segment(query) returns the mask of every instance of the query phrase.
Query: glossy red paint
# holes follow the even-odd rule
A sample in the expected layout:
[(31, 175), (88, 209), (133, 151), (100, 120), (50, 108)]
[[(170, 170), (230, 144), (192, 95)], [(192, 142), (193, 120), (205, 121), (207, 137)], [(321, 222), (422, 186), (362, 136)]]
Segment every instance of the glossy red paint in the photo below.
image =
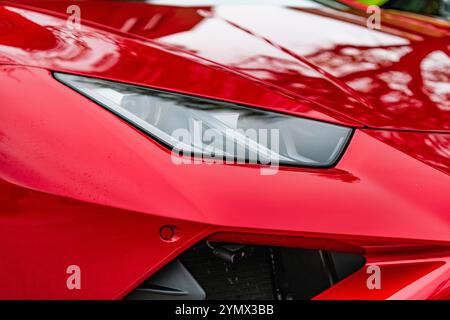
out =
[[(42, 10), (62, 11), (63, 6), (45, 2), (36, 9), (8, 4), (0, 7), (0, 14), (7, 27), (0, 34), (0, 115), (0, 249), (4, 263), (0, 264), (0, 298), (111, 299), (121, 298), (147, 277), (200, 239), (327, 249), (365, 254), (368, 266), (378, 264), (386, 274), (381, 291), (367, 289), (365, 268), (319, 295), (318, 299), (360, 298), (373, 299), (450, 299), (450, 202), (448, 198), (450, 153), (448, 96), (439, 84), (450, 76), (445, 68), (448, 37), (426, 36), (413, 30), (394, 35), (384, 32), (375, 35), (359, 26), (357, 14), (347, 23), (348, 13), (327, 9), (274, 9), (280, 23), (301, 23), (299, 16), (337, 24), (370, 38), (371, 43), (351, 43), (358, 38), (346, 34), (339, 45), (329, 34), (303, 38), (298, 43), (281, 35), (277, 28), (264, 30), (259, 20), (267, 14), (266, 8), (204, 7), (201, 15), (193, 9), (151, 6), (144, 4), (124, 4), (108, 22), (98, 13), (103, 3), (82, 3), (84, 14), (93, 21), (84, 23), (81, 31), (68, 30), (60, 15)], [(337, 167), (328, 169), (283, 168), (275, 175), (262, 177), (258, 166), (208, 164), (176, 165), (171, 161), (170, 152), (131, 126), (54, 79), (50, 73), (55, 70), (98, 77), (221, 99), (349, 125), (358, 128)], [(177, 17), (156, 27), (147, 35), (134, 30), (120, 31), (127, 7), (133, 13)], [(66, 267), (74, 263), (83, 269), (83, 290), (68, 290), (66, 286)], [(353, 87), (342, 77), (361, 72), (370, 59), (373, 67), (350, 79), (383, 81), (383, 85)], [(176, 227), (175, 241), (162, 241), (159, 232), (165, 224)], [(236, 51), (229, 40), (213, 44), (209, 31), (235, 39)], [(424, 58), (437, 53), (438, 68)], [(368, 50), (361, 60), (349, 49)], [(404, 55), (394, 53), (398, 49), (415, 58), (400, 62)], [(401, 96), (399, 101), (379, 98), (386, 95)], [(420, 69), (409, 71), (413, 59)], [(417, 92), (417, 77), (421, 77), (423, 85)], [(188, 17), (179, 27), (172, 22)], [(255, 10), (253, 15), (244, 19), (247, 10)], [(280, 45), (266, 42), (275, 37)], [(370, 95), (361, 95), (362, 90), (370, 90)], [(325, 63), (337, 58), (327, 69)]]
[[(25, 52), (17, 52), (17, 56), (24, 56), (28, 63), (55, 69), (68, 69), (72, 72), (83, 72), (89, 63), (96, 66), (95, 61), (102, 61), (101, 66), (108, 71), (99, 73), (99, 68), (91, 67), (89, 72), (104, 77), (210, 95), (213, 87), (218, 87), (212, 95), (218, 98), (234, 100), (235, 97), (270, 108), (274, 103), (250, 101), (242, 91), (230, 97), (231, 90), (218, 90), (224, 86), (219, 72), (209, 73), (205, 64), (232, 75), (233, 80), (226, 79), (228, 83), (246, 78), (270, 90), (290, 97), (291, 102), (277, 100), (277, 108), (289, 112), (297, 107), (290, 106), (296, 101), (303, 116), (324, 118), (316, 113), (311, 113), (305, 105), (335, 118), (339, 115), (349, 118), (337, 120), (349, 123), (350, 119), (367, 127), (446, 132), (450, 132), (450, 94), (446, 86), (449, 81), (450, 60), (449, 55), (450, 27), (449, 23), (435, 24), (391, 14), (384, 17), (381, 31), (366, 28), (365, 12), (352, 15), (353, 11), (343, 12), (316, 5), (312, 8), (288, 8), (265, 6), (226, 6), (187, 8), (152, 6), (142, 3), (125, 4), (112, 8), (108, 2), (94, 1), (80, 4), (83, 14), (83, 30), (70, 32), (82, 44), (83, 50), (95, 49), (97, 57), (88, 59), (82, 54), (76, 54), (64, 48), (74, 41), (64, 32), (46, 38), (51, 44), (56, 40), (59, 44), (38, 59)], [(189, 78), (179, 79), (179, 71), (188, 68), (178, 60), (148, 49), (156, 47), (187, 59), (189, 65), (195, 60), (195, 70), (204, 74), (199, 82)], [(43, 10), (53, 12), (61, 18), (66, 18), (67, 3), (50, 1), (42, 3), (24, 1)], [(135, 69), (122, 60), (135, 60), (136, 56), (145, 60), (139, 77), (131, 72)], [(65, 20), (47, 18), (46, 22), (37, 28), (55, 27), (64, 28)], [(186, 84), (191, 80), (198, 85), (213, 78), (214, 86), (195, 88)], [(15, 9), (14, 14), (27, 17), (28, 11)], [(122, 36), (135, 39), (132, 44), (122, 42)], [(146, 42), (142, 52), (135, 47), (142, 43), (138, 39)], [(190, 21), (172, 30), (179, 20)], [(194, 77), (194, 72), (190, 69), (186, 71), (186, 77)], [(155, 77), (161, 67), (166, 75)], [(136, 51), (135, 57), (128, 57), (128, 51)], [(117, 69), (131, 71), (127, 74), (118, 73)], [(152, 64), (148, 59), (149, 54), (155, 58)], [(173, 75), (168, 82), (164, 82), (168, 74)], [(95, 47), (91, 39), (95, 31)], [(399, 26), (398, 19), (406, 19)], [(162, 61), (171, 60), (170, 66)], [(99, 30), (108, 30), (107, 35)], [(292, 34), (285, 30), (296, 30)], [(117, 48), (112, 54), (114, 44)], [(150, 29), (149, 22), (154, 21)], [(14, 31), (20, 33), (20, 27)], [(55, 54), (59, 59), (52, 59)]]
[[(450, 299), (450, 288), (448, 284), (450, 275), (450, 265), (449, 252), (445, 253), (441, 256), (437, 256), (432, 254), (421, 254), (417, 252), (414, 255), (392, 256), (386, 261), (379, 257), (370, 258), (367, 262), (366, 267), (358, 271), (326, 291), (318, 295), (314, 300), (326, 300), (330, 299), (347, 300), (385, 299), (394, 300), (419, 300), (428, 299), (432, 300), (445, 299)], [(366, 269), (371, 266), (378, 266), (382, 277), (380, 290), (368, 290), (366, 282), (370, 274)]]
[[(117, 34), (91, 27), (86, 23), (80, 31), (67, 29), (65, 19), (45, 15), (32, 11), (4, 5), (0, 12), (6, 21), (11, 20), (11, 28), (7, 34), (14, 34), (14, 37), (7, 37), (7, 41), (12, 41), (16, 38), (26, 38), (38, 31), (43, 34), (39, 41), (32, 40), (24, 48), (8, 42), (2, 50), (3, 59), (9, 64), (21, 64), (45, 68), (53, 70), (101, 77), (107, 79), (137, 84), (224, 100), (232, 102), (238, 102), (332, 122), (338, 122), (354, 126), (360, 125), (333, 110), (322, 107), (298, 95), (246, 76), (239, 76), (230, 68), (220, 67), (216, 63), (192, 56), (190, 52), (177, 46), (170, 46)], [(48, 50), (39, 50), (43, 45)], [(203, 83), (210, 83), (206, 87)]]

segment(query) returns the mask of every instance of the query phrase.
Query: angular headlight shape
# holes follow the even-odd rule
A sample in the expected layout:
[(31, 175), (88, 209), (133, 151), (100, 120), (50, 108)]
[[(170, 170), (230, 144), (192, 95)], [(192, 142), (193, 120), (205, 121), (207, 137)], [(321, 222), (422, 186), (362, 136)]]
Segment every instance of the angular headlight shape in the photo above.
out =
[(167, 147), (184, 156), (189, 155), (197, 157), (219, 159), (241, 163), (260, 163), (264, 164), (276, 162), (280, 164), (313, 167), (332, 167), (341, 155), (352, 134), (351, 128), (304, 118), (213, 100), (93, 78), (59, 73), (53, 73), (56, 79), (89, 98), (127, 121)]

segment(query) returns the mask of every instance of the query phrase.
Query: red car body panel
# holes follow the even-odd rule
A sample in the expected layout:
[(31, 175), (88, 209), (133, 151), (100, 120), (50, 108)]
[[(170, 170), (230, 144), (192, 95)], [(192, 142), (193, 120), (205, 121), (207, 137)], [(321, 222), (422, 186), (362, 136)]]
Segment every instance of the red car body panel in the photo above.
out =
[[(450, 120), (448, 84), (448, 31), (443, 26), (426, 35), (410, 27), (374, 31), (363, 28), (361, 16), (330, 9), (276, 8), (274, 18), (295, 28), (306, 28), (301, 17), (350, 29), (334, 44), (331, 34), (318, 33), (302, 40), (280, 32), (286, 28), (267, 29), (261, 22), (268, 8), (183, 8), (121, 3), (109, 20), (99, 13), (106, 3), (80, 3), (85, 20), (80, 31), (67, 29), (64, 3), (0, 4), (1, 30), (0, 35), (0, 248), (0, 298), (121, 299), (151, 274), (201, 239), (333, 250), (365, 254), (367, 266), (378, 265), (383, 269), (383, 290), (369, 290), (365, 285), (366, 267), (319, 295), (316, 299), (450, 299), (450, 202), (448, 197), (450, 164)], [(51, 71), (73, 73), (224, 100), (350, 126), (357, 128), (345, 153), (333, 169), (281, 168), (277, 175), (261, 176), (258, 165), (201, 164), (176, 166), (171, 160), (170, 151), (116, 116), (52, 78)], [(159, 14), (163, 22), (147, 34), (139, 28), (119, 31), (126, 18), (136, 14), (142, 20)], [(77, 264), (83, 269), (83, 290), (66, 289), (66, 265)], [(171, 242), (160, 239), (158, 230), (165, 225), (175, 226), (176, 236)], [(368, 45), (351, 32), (374, 37)], [(225, 38), (212, 44), (211, 34), (219, 34)]]

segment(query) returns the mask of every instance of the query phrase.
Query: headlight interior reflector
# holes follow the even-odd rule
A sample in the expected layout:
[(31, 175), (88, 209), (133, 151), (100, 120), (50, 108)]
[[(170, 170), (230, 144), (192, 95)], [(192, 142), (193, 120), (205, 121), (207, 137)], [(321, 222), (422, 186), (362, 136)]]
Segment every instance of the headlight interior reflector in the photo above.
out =
[(265, 163), (276, 160), (279, 164), (316, 167), (329, 167), (335, 164), (350, 139), (352, 129), (347, 127), (229, 103), (109, 81), (60, 73), (53, 73), (56, 79), (101, 105), (132, 124), (172, 150), (176, 149), (183, 155), (191, 155), (249, 163)]

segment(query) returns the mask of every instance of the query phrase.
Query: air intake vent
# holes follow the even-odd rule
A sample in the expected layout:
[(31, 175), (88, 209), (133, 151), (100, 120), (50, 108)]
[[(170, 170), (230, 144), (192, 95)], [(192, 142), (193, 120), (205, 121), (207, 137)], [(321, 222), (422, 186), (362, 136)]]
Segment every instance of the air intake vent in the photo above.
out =
[(146, 281), (126, 298), (133, 299), (200, 299), (204, 298), (214, 300), (224, 299), (237, 300), (241, 299), (262, 300), (278, 299), (283, 300), (300, 300), (312, 298), (362, 267), (365, 262), (363, 256), (315, 250), (260, 246), (202, 242), (189, 249), (176, 259)]

